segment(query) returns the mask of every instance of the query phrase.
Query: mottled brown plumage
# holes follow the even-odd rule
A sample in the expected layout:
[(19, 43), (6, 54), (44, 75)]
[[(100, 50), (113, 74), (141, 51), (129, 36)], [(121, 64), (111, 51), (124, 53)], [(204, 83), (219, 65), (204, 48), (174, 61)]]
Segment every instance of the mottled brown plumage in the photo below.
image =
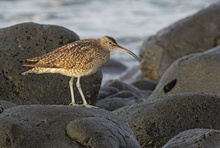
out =
[(35, 67), (21, 74), (26, 75), (32, 73), (40, 74), (43, 73), (59, 73), (66, 76), (72, 77), (69, 83), (71, 92), (72, 102), (71, 104), (74, 105), (75, 103), (73, 90), (72, 85), (74, 77), (77, 77), (77, 87), (80, 93), (83, 100), (83, 105), (88, 106), (80, 86), (80, 77), (93, 74), (98, 70), (109, 60), (110, 56), (110, 52), (116, 50), (121, 50), (130, 54), (139, 61), (140, 60), (135, 54), (128, 50), (118, 45), (113, 38), (108, 36), (103, 37), (98, 39), (86, 39), (73, 42), (56, 49), (55, 50), (44, 55), (26, 60), (24, 66)]

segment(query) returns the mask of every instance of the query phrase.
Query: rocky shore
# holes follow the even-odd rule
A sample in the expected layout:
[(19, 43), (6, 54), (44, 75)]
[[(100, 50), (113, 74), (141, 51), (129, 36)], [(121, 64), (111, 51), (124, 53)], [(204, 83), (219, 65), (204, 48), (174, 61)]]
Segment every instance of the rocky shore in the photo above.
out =
[[(60, 147), (66, 148), (71, 147), (81, 147), (108, 148), (126, 147), (130, 148), (149, 147), (207, 147), (216, 148), (220, 146), (220, 81), (220, 46), (220, 1), (208, 7), (195, 14), (171, 25), (145, 40), (142, 45), (140, 54), (141, 64), (129, 69), (120, 62), (111, 60), (103, 69), (90, 76), (82, 78), (82, 88), (88, 102), (98, 108), (86, 108), (82, 106), (67, 106), (70, 102), (70, 95), (68, 83), (70, 78), (57, 74), (29, 75), (25, 77), (20, 74), (28, 69), (22, 66), (25, 59), (41, 55), (63, 45), (80, 39), (76, 33), (60, 26), (31, 23), (24, 23), (0, 29), (0, 78), (1, 82), (0, 91), (0, 147), (3, 148)], [(111, 80), (102, 85), (102, 75), (112, 70), (125, 71), (117, 80)], [(80, 103), (81, 99), (79, 94), (76, 90), (77, 103)]]

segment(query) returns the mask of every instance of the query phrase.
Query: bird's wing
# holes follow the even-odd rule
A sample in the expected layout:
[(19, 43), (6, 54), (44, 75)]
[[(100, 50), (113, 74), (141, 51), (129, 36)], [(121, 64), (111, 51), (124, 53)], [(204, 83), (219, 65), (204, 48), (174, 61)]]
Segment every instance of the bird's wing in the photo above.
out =
[(61, 47), (56, 49), (53, 51), (41, 56), (29, 59), (27, 59), (26, 64), (23, 65), (25, 66), (36, 67), (55, 68), (73, 68), (79, 66), (77, 65), (87, 64), (91, 62), (95, 59), (97, 53), (95, 48), (97, 48), (92, 45), (98, 45), (96, 40), (93, 40), (89, 39), (91, 40), (78, 41), (71, 43), (65, 45)]

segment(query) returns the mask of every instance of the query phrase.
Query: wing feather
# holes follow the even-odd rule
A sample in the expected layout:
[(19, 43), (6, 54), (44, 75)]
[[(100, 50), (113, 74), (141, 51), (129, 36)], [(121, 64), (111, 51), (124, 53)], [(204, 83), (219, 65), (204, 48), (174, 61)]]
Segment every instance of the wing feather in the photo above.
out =
[(23, 65), (25, 66), (36, 67), (55, 68), (71, 68), (78, 67), (79, 65), (91, 63), (95, 58), (97, 54), (96, 49), (97, 48), (101, 48), (97, 42), (97, 40), (91, 39), (86, 39), (84, 40), (76, 41), (72, 43), (67, 44), (61, 47), (56, 49), (53, 51), (41, 56), (29, 59), (27, 59), (25, 64)]

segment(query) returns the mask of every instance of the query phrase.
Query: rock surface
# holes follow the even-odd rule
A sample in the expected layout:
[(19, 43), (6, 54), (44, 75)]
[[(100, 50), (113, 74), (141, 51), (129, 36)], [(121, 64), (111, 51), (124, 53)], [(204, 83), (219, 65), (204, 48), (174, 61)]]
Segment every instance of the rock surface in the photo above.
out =
[[(192, 54), (179, 59), (172, 64), (167, 70), (161, 79), (157, 86), (152, 95), (155, 96), (162, 96), (170, 94), (174, 94), (186, 92), (196, 92), (209, 93), (213, 94), (220, 95), (220, 76), (220, 46), (218, 47), (217, 47), (201, 53)], [(156, 98), (158, 97), (154, 97), (154, 99)]]
[(126, 65), (125, 65), (119, 61), (115, 60), (110, 58), (108, 62), (102, 67), (102, 71), (103, 75), (102, 84), (105, 84), (109, 79), (113, 79), (118, 77), (121, 73), (125, 72), (127, 68)]
[(220, 29), (219, 31), (220, 25), (220, 1), (207, 8), (202, 10), (194, 15), (186, 18), (158, 32), (156, 35), (152, 36), (143, 42), (140, 55), (142, 62), (140, 67), (145, 77), (156, 80), (159, 80), (168, 67), (177, 59), (185, 55), (198, 52), (204, 51), (211, 48), (216, 47), (220, 42)]
[(185, 131), (184, 131), (180, 133), (168, 141), (163, 147), (164, 148), (181, 148), (185, 147), (185, 148), (189, 147), (194, 148), (204, 147), (209, 148), (219, 148), (220, 144), (220, 132), (219, 130), (209, 129), (193, 129)]
[(110, 80), (102, 87), (100, 92), (99, 94), (99, 98), (95, 105), (95, 106), (106, 109), (107, 110), (112, 111), (122, 107), (135, 104), (140, 103), (146, 100), (150, 95), (152, 91), (146, 91), (140, 90), (136, 87), (130, 84), (128, 84), (118, 80)]
[(14, 107), (17, 105), (13, 103), (8, 101), (2, 100), (0, 100), (0, 115), (3, 111), (4, 110), (8, 108)]
[(119, 74), (120, 74), (126, 70), (127, 68), (125, 65), (118, 61), (113, 59), (109, 59), (109, 61), (103, 66), (102, 71), (104, 73)]
[(105, 98), (109, 96), (111, 96), (118, 93), (120, 91), (118, 89), (110, 86), (106, 86), (108, 87), (101, 87), (100, 91), (99, 92), (98, 100), (104, 99)]
[[(114, 95), (110, 96), (107, 97), (103, 99), (96, 102), (95, 106), (111, 111), (115, 110), (122, 107), (131, 105), (143, 102), (144, 101), (145, 101), (144, 99), (136, 95), (135, 95), (128, 91), (120, 91), (120, 92)], [(148, 97), (150, 95), (149, 93)]]
[(141, 91), (136, 87), (130, 84), (122, 82), (122, 81), (115, 79), (116, 80), (111, 80), (106, 83), (103, 87), (113, 87), (117, 89), (119, 91), (128, 91), (136, 95), (138, 95), (142, 96), (141, 92), (140, 94)]
[[(37, 75), (33, 74), (26, 76), (22, 76), (21, 73), (31, 68), (27, 68), (22, 66), (26, 58), (30, 58), (44, 54), (57, 48), (63, 45), (80, 39), (77, 34), (65, 28), (59, 26), (49, 25), (44, 25), (33, 23), (22, 23), (24, 24), (19, 24), (5, 28), (0, 29), (0, 61), (2, 61), (0, 68), (0, 84), (1, 82), (0, 91), (0, 98), (13, 102), (17, 104), (69, 104), (71, 100), (69, 87), (69, 83), (70, 78), (59, 74), (47, 74)], [(100, 71), (90, 76), (82, 78), (81, 81), (82, 88), (86, 97), (90, 103), (95, 103), (101, 83), (102, 75)], [(75, 96), (78, 100), (77, 102), (81, 101), (80, 97), (81, 98), (74, 84)]]
[(51, 105), (28, 105), (24, 106), (18, 106), (13, 108), (7, 109), (0, 115), (0, 147), (3, 148), (16, 148), (20, 147), (24, 148), (41, 147), (47, 148), (52, 147), (60, 147), (64, 148), (77, 147), (93, 147), (100, 148), (107, 147), (105, 148), (120, 147), (133, 147), (137, 148), (140, 147), (131, 130), (126, 122), (112, 113), (101, 109), (93, 108), (87, 108), (78, 106), (72, 107), (73, 106)]
[(143, 75), (139, 67), (139, 65), (136, 65), (130, 68), (126, 71), (123, 73), (122, 74), (119, 78), (119, 80), (125, 83), (131, 84), (138, 88), (138, 89), (145, 90), (149, 90), (153, 91), (155, 88), (157, 84), (157, 82), (149, 79), (146, 79)]
[(134, 85), (136, 87), (141, 90), (146, 90), (153, 91), (156, 87), (157, 83), (156, 82), (152, 80), (142, 79), (143, 80), (138, 80), (132, 83), (132, 85)]
[(139, 65), (136, 65), (134, 66), (130, 68), (129, 68), (120, 75), (119, 80), (124, 82), (126, 83), (130, 83), (128, 84), (133, 83), (136, 81), (145, 79), (145, 78), (142, 73), (139, 67)]
[(113, 111), (127, 121), (135, 134), (142, 148), (143, 147), (161, 147), (170, 139), (181, 132), (189, 129), (198, 128), (210, 128), (220, 130), (220, 114), (219, 110), (220, 102), (220, 97), (215, 95), (196, 93), (183, 93), (179, 94), (162, 96), (156, 99), (151, 99), (152, 101), (148, 100), (142, 103), (135, 105), (121, 108), (115, 111)]

